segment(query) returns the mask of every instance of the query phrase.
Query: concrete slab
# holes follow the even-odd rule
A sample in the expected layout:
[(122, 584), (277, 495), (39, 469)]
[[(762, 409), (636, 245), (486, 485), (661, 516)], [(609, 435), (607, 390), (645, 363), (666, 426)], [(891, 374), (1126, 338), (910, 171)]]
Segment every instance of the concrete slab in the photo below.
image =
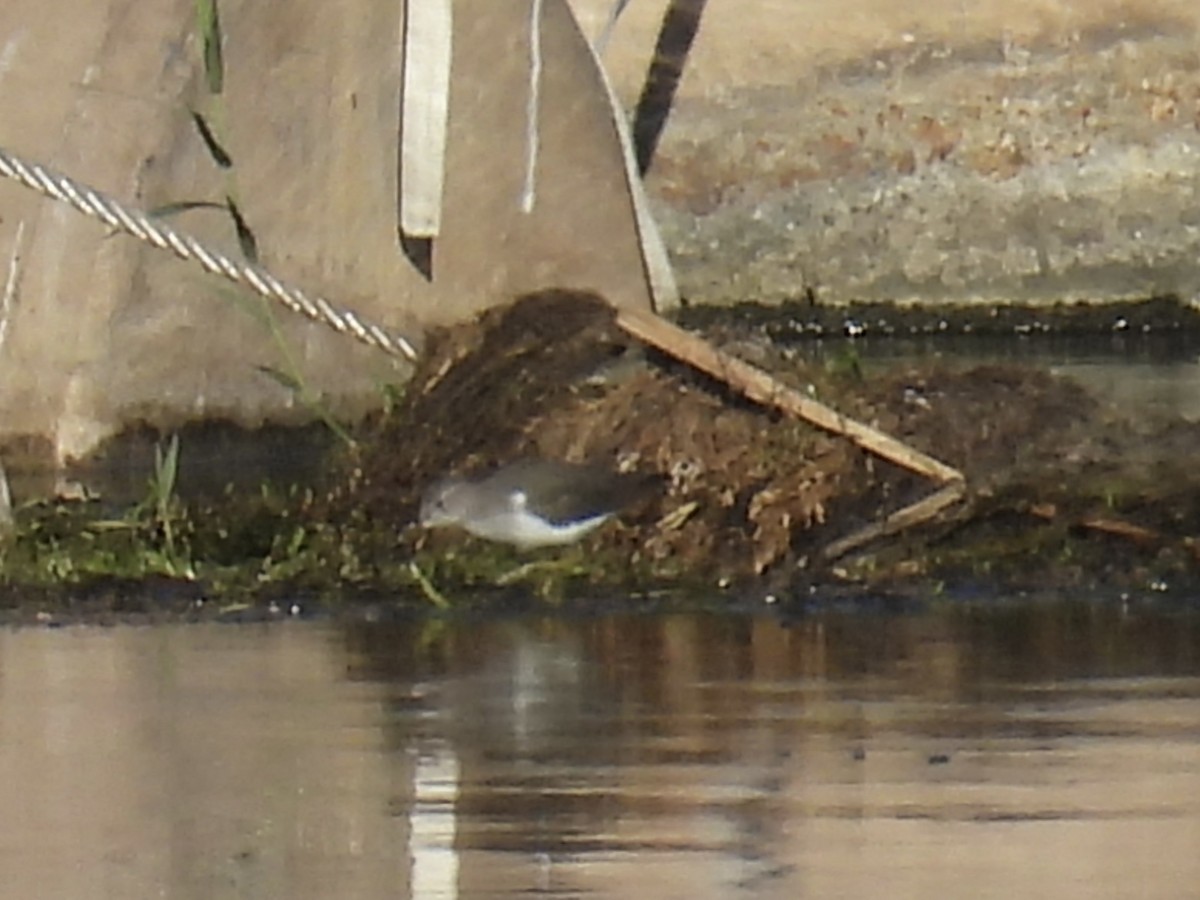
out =
[[(525, 291), (560, 285), (600, 291), (619, 305), (650, 306), (651, 294), (625, 163), (607, 93), (590, 52), (564, 0), (544, 0), (535, 204), (522, 210), (528, 140), (531, 4), (455, 0), (443, 227), (433, 246), (431, 279), (405, 257), (400, 245), (397, 183), (403, 0), (269, 3), (229, 0), (219, 4), (225, 66), (223, 91), (212, 95), (205, 76), (193, 0), (148, 5), (131, 0), (6, 0), (0, 17), (0, 145), (145, 209), (232, 197), (255, 235), (262, 263), (279, 276), (403, 333), (462, 318)], [(382, 403), (381, 386), (405, 376), (390, 359), (280, 311), (265, 326), (260, 303), (193, 269), (7, 181), (0, 191), (0, 284), (20, 226), (25, 238), (0, 348), (0, 454), (56, 464), (85, 453), (112, 432), (142, 421), (164, 428), (195, 419), (226, 419), (248, 425), (310, 419), (312, 412), (266, 368), (302, 376), (306, 391), (346, 418)], [(236, 257), (241, 252), (229, 214), (197, 208), (170, 221)], [(220, 169), (193, 123), (192, 112), (201, 113), (234, 164)]]

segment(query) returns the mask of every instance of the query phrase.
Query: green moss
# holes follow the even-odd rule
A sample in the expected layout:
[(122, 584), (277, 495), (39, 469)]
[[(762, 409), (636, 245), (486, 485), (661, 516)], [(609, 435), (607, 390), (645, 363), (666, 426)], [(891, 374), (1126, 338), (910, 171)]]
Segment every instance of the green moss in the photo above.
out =
[(617, 555), (576, 545), (527, 557), (499, 545), (446, 535), (437, 549), (417, 549), (393, 528), (356, 515), (344, 522), (322, 521), (318, 499), (306, 490), (277, 491), (264, 486), (257, 494), (224, 497), (221, 503), (188, 509), (173, 497), (114, 511), (95, 500), (57, 500), (30, 504), (16, 510), (14, 531), (0, 544), (0, 582), (11, 588), (73, 588), (97, 582), (169, 579), (199, 585), (204, 596), (220, 603), (253, 603), (285, 593), (315, 596), (331, 604), (351, 603), (356, 596), (387, 596), (391, 601), (419, 606), (453, 604), (487, 589), (506, 588), (555, 602), (596, 584), (627, 584), (649, 576), (645, 566), (635, 571)]

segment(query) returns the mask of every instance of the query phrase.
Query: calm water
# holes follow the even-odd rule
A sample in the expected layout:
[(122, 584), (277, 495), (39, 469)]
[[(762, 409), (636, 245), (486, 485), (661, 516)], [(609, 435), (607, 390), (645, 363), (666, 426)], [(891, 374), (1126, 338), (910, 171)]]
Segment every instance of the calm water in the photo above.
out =
[(694, 616), (434, 622), (345, 628), (318, 624), (0, 631), (0, 896), (18, 898), (433, 898), (521, 896), (655, 898), (1182, 898), (1200, 894), (1200, 616), (1180, 610), (1063, 605), (1037, 608), (939, 609), (908, 615), (828, 614), (784, 624), (772, 619)]

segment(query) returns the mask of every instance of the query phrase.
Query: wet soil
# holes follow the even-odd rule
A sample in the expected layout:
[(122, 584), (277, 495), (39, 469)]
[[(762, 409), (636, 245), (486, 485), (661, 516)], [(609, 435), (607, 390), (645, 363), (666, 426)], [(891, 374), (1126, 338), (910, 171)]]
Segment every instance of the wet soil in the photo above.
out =
[(1088, 338), (1159, 335), (1200, 334), (1200, 308), (1180, 302), (1177, 297), (1165, 296), (1132, 303), (1070, 303), (1034, 309), (1023, 305), (964, 305), (937, 307), (902, 307), (889, 303), (854, 303), (843, 305), (823, 305), (812, 302), (798, 302), (772, 307), (749, 303), (723, 308), (700, 306), (686, 308), (680, 318), (684, 325), (712, 335), (733, 339), (756, 335), (765, 342), (788, 345), (830, 337), (872, 338), (916, 338), (934, 336), (972, 336), (998, 339), (1037, 336)]
[[(851, 560), (823, 560), (821, 551), (832, 541), (927, 495), (936, 485), (813, 426), (745, 401), (723, 385), (653, 352), (615, 378), (590, 378), (632, 346), (599, 299), (554, 292), (531, 297), (470, 327), (440, 334), (399, 416), (385, 424), (363, 460), (364, 477), (347, 498), (375, 518), (397, 522), (410, 519), (422, 486), (449, 470), (478, 470), (529, 454), (663, 473), (669, 486), (656, 501), (589, 540), (589, 552), (606, 563), (596, 574), (607, 582), (633, 574), (701, 587), (750, 580), (788, 586), (820, 579), (853, 577), (886, 582), (912, 573), (941, 578), (944, 566), (953, 573), (1087, 582), (1088, 572), (1060, 563), (1072, 540), (1104, 547), (1096, 578), (1108, 579), (1114, 565), (1128, 564), (1131, 585), (1157, 564), (1177, 579), (1195, 577), (1198, 487), (1187, 449), (1200, 435), (1189, 423), (1162, 421), (1132, 427), (1070, 380), (1026, 367), (918, 362), (867, 374), (859, 367), (799, 365), (786, 346), (751, 316), (727, 317), (707, 327), (712, 339), (749, 355), (787, 382), (965, 472), (969, 498), (938, 523), (869, 547)], [(1168, 300), (1111, 309), (1058, 310), (1037, 319), (1043, 331), (1104, 328), (1187, 329), (1196, 326), (1191, 313)], [(976, 309), (958, 314), (980, 326), (1017, 321), (1013, 312)], [(898, 329), (918, 328), (927, 313), (889, 310)], [(417, 551), (461, 538), (439, 535), (415, 539)], [(1031, 530), (1048, 544), (1029, 558)]]
[[(1200, 579), (1200, 479), (1193, 464), (1200, 426), (1178, 420), (1128, 420), (1067, 379), (1027, 366), (957, 363), (931, 358), (877, 367), (855, 358), (852, 342), (824, 362), (804, 362), (792, 343), (771, 334), (781, 321), (741, 314), (694, 324), (712, 340), (837, 409), (963, 471), (966, 496), (935, 519), (838, 555), (828, 553), (833, 543), (929, 495), (940, 486), (817, 427), (745, 400), (723, 383), (639, 345), (617, 326), (610, 306), (587, 294), (550, 290), (432, 336), (416, 375), (396, 407), (361, 430), (355, 450), (332, 453), (324, 483), (237, 492), (189, 503), (161, 497), (116, 517), (98, 501), (45, 502), (25, 507), (4, 549), (0, 617), (36, 622), (185, 619), (250, 619), (334, 613), (374, 617), (462, 605), (498, 609), (549, 601), (736, 604), (766, 599), (807, 609), (819, 597), (949, 595), (965, 591), (1197, 596)], [(524, 554), (451, 531), (427, 532), (413, 525), (422, 489), (448, 472), (470, 473), (532, 455), (661, 475), (663, 491), (572, 547)], [(1189, 330), (1186, 313), (1159, 304), (1103, 313), (1111, 319)], [(891, 320), (906, 328), (905, 312), (892, 309)], [(976, 322), (996, 318), (978, 309)]]

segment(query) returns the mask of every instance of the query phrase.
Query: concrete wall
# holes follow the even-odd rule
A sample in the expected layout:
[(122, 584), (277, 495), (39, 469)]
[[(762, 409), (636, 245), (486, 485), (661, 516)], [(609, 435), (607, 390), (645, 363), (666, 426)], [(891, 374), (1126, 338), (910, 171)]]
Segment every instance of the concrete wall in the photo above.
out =
[[(684, 295), (695, 302), (778, 301), (811, 296), (820, 302), (879, 300), (917, 303), (1106, 300), (1173, 293), (1196, 302), (1200, 294), (1200, 9), (1193, 0), (932, 0), (920, 3), (854, 0), (833, 4), (812, 0), (709, 1), (648, 184)], [(629, 104), (635, 103), (667, 0), (632, 0), (604, 57), (619, 91)], [(597, 32), (611, 0), (571, 0), (587, 32)]]
[[(525, 168), (529, 36), (527, 4), (456, 0), (444, 221), (434, 247), (432, 284), (401, 254), (397, 231), (397, 136), (401, 83), (402, 0), (222, 1), (226, 80), (219, 98), (207, 91), (192, 0), (147, 4), (129, 0), (7, 0), (0, 8), (0, 145), (145, 209), (194, 200), (220, 201), (232, 191), (257, 238), (263, 263), (282, 278), (404, 332), (460, 318), (523, 291), (559, 284), (600, 290), (618, 303), (647, 306), (649, 295), (624, 165), (603, 85), (567, 7), (559, 0), (545, 2), (537, 203), (531, 215), (518, 208)], [(142, 419), (164, 427), (194, 417), (229, 418), (247, 424), (309, 417), (294, 395), (258, 367), (289, 368), (270, 330), (245, 310), (260, 308), (217, 280), (8, 181), (0, 181), (0, 286), (20, 227), (24, 227), (23, 252), (0, 346), (0, 450), (11, 464), (78, 457), (115, 430)], [(312, 390), (326, 398), (335, 414), (349, 417), (381, 402), (380, 386), (405, 374), (383, 355), (278, 311), (278, 330)], [(230, 218), (217, 210), (191, 210), (171, 222), (238, 256)], [(192, 123), (190, 110), (202, 111), (235, 162), (229, 171), (217, 167)]]
[[(1200, 7), (1189, 0), (929, 0), (921, 5), (874, 0), (715, 0), (709, 3), (648, 183), (686, 295), (699, 302), (880, 299), (910, 302), (1108, 299), (1168, 292), (1200, 298)], [(270, 269), (395, 328), (457, 318), (519, 291), (554, 284), (595, 288), (621, 303), (647, 304), (648, 289), (611, 121), (581, 38), (557, 0), (546, 2), (541, 198), (533, 217), (516, 212), (523, 165), (528, 46), (525, 3), (457, 0), (445, 230), (435, 252), (431, 287), (400, 254), (396, 235), (396, 134), (400, 85), (400, 2), (299, 0), (285, 5), (229, 0), (222, 5), (228, 85), (218, 102), (205, 95), (191, 2), (8, 0), (0, 8), (0, 144), (146, 207), (236, 193)], [(53, 461), (77, 455), (139, 417), (160, 425), (208, 415), (246, 422), (308, 417), (293, 395), (257, 367), (286, 368), (272, 336), (214, 280), (7, 182), (0, 182), (0, 275), (5, 275), (17, 227), (26, 226), (17, 290), (0, 319), (0, 451)], [(377, 402), (379, 385), (404, 375), (380, 355), (280, 312), (280, 330), (311, 385), (340, 413), (352, 415)], [(619, 94), (633, 106), (668, 0), (632, 0), (605, 56)], [(188, 117), (193, 107), (212, 117), (236, 163), (229, 178), (214, 166)], [(236, 253), (228, 219), (200, 210), (179, 218), (179, 224)], [(570, 0), (588, 36), (595, 33), (612, 0)]]

